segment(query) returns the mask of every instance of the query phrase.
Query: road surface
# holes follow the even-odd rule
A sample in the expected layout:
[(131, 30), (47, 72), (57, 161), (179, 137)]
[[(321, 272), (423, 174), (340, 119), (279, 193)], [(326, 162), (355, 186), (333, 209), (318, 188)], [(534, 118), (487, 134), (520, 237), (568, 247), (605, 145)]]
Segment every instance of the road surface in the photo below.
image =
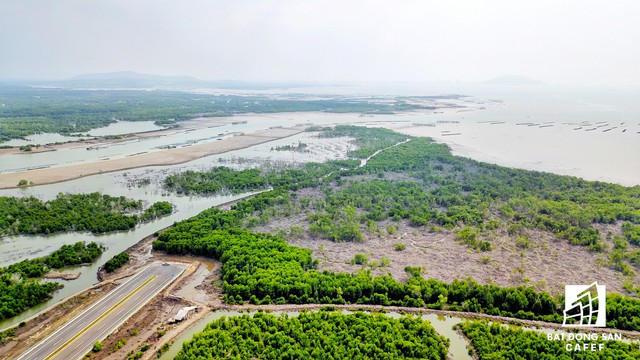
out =
[(83, 358), (85, 354), (91, 350), (95, 342), (103, 340), (184, 271), (185, 266), (176, 264), (164, 265), (160, 263), (154, 263), (141, 270), (135, 275), (128, 279), (87, 309), (21, 355), (16, 359), (25, 360), (74, 360)]

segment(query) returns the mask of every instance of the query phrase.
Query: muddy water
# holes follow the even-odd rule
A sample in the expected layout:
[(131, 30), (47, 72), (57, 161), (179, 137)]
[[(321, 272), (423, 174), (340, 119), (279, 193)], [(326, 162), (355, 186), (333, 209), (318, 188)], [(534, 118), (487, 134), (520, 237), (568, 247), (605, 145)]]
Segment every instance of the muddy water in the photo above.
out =
[(125, 250), (142, 239), (177, 222), (194, 216), (207, 209), (217, 205), (244, 197), (249, 194), (217, 196), (212, 197), (182, 196), (167, 192), (161, 188), (162, 176), (156, 176), (150, 184), (143, 186), (136, 185), (138, 177), (134, 174), (123, 172), (87, 177), (63, 183), (39, 186), (21, 190), (0, 190), (0, 196), (34, 196), (44, 200), (53, 198), (60, 192), (78, 193), (101, 192), (114, 196), (122, 196), (142, 200), (148, 205), (157, 201), (170, 201), (174, 206), (174, 213), (169, 216), (139, 225), (131, 230), (99, 235), (87, 233), (63, 233), (46, 236), (13, 236), (0, 239), (0, 266), (6, 266), (28, 258), (45, 256), (65, 244), (72, 244), (79, 241), (91, 242), (95, 241), (106, 246), (107, 250), (95, 263), (87, 266), (64, 269), (71, 272), (80, 272), (81, 276), (73, 281), (53, 280), (64, 284), (64, 288), (56, 292), (50, 300), (32, 308), (15, 317), (0, 322), (0, 329), (13, 325), (82, 290), (98, 282), (97, 275), (98, 268), (115, 255)]
[[(63, 233), (46, 236), (17, 236), (0, 238), (0, 266), (6, 266), (30, 258), (45, 256), (65, 244), (72, 244), (79, 241), (95, 241), (106, 246), (107, 250), (97, 262), (89, 266), (65, 269), (72, 272), (81, 272), (80, 278), (72, 281), (54, 280), (64, 284), (64, 288), (56, 292), (51, 300), (32, 308), (18, 316), (0, 322), (0, 329), (13, 325), (90, 286), (97, 283), (97, 269), (113, 256), (125, 250), (145, 237), (178, 221), (192, 217), (206, 209), (245, 196), (246, 194), (209, 197), (193, 196), (180, 196), (162, 189), (162, 180), (169, 174), (189, 169), (200, 170), (208, 169), (212, 166), (223, 165), (238, 167), (252, 166), (258, 160), (272, 160), (290, 163), (294, 162), (323, 161), (345, 156), (346, 152), (354, 147), (345, 139), (318, 139), (308, 132), (292, 137), (214, 156), (179, 165), (151, 167), (91, 176), (61, 183), (33, 187), (22, 189), (10, 189), (0, 190), (0, 196), (34, 196), (42, 200), (53, 199), (59, 192), (76, 193), (100, 192), (114, 196), (124, 196), (129, 198), (143, 200), (147, 205), (159, 201), (170, 201), (174, 206), (174, 213), (167, 217), (139, 225), (132, 230), (101, 235), (93, 235), (89, 233)], [(284, 145), (297, 144), (299, 140), (308, 144), (309, 153), (299, 153), (271, 151), (272, 147)], [(244, 163), (237, 159), (254, 159), (254, 162)], [(149, 184), (140, 186), (141, 179), (149, 180)]]
[(35, 134), (27, 136), (23, 139), (14, 139), (0, 143), (0, 146), (17, 146), (36, 145), (40, 144), (41, 145), (59, 142), (63, 142), (76, 141), (87, 138), (85, 137), (75, 137), (67, 136), (59, 134), (51, 133), (44, 133), (40, 134)]
[(104, 136), (113, 135), (130, 134), (135, 133), (152, 131), (164, 129), (165, 128), (154, 124), (154, 121), (140, 121), (136, 122), (130, 121), (118, 121), (105, 127), (97, 128), (92, 130), (88, 132), (89, 135), (94, 136)]
[[(160, 151), (161, 146), (182, 147), (201, 143), (212, 142), (230, 135), (235, 132), (251, 133), (277, 126), (294, 126), (298, 124), (308, 124), (312, 123), (325, 124), (340, 122), (348, 122), (357, 119), (357, 114), (323, 114), (319, 116), (315, 113), (286, 113), (282, 114), (258, 115), (248, 115), (238, 116), (225, 120), (239, 122), (235, 124), (230, 123), (224, 124), (219, 123), (217, 119), (212, 119), (209, 127), (200, 128), (196, 131), (188, 130), (178, 130), (163, 136), (142, 138), (123, 142), (93, 146), (88, 151), (86, 146), (82, 145), (50, 152), (8, 155), (2, 156), (0, 163), (0, 172), (7, 173), (21, 171), (27, 168), (42, 167), (54, 167), (62, 165), (93, 162), (108, 159), (122, 158), (137, 153)], [(99, 133), (114, 133), (106, 130)], [(118, 127), (118, 123), (110, 126)]]
[[(467, 344), (464, 338), (453, 330), (453, 326), (463, 321), (461, 318), (429, 314), (421, 316), (423, 320), (428, 320), (435, 329), (439, 335), (446, 337), (450, 340), (449, 353), (450, 358), (456, 360), (466, 360), (471, 359), (466, 348)], [(193, 325), (176, 339), (167, 353), (163, 354), (160, 360), (168, 360), (173, 359), (180, 350), (184, 342), (191, 340), (195, 334), (204, 330), (207, 324), (224, 316), (236, 316), (244, 314), (234, 311), (215, 311)], [(398, 318), (404, 315), (393, 312), (384, 314), (394, 318)], [(300, 312), (285, 312), (291, 316), (297, 316)], [(350, 314), (350, 311), (341, 311), (345, 314)], [(273, 314), (280, 314), (283, 312), (273, 312)], [(249, 312), (250, 315), (256, 312)]]
[[(142, 121), (138, 122), (124, 121), (119, 121), (104, 127), (94, 129), (86, 133), (89, 137), (98, 136), (116, 135), (137, 133), (164, 129), (165, 128), (155, 125), (153, 121)], [(79, 137), (71, 136), (67, 136), (55, 133), (43, 133), (26, 136), (24, 139), (14, 139), (4, 142), (0, 142), (0, 146), (17, 146), (43, 144), (41, 145), (59, 142), (78, 141), (76, 140), (88, 138), (85, 136)]]

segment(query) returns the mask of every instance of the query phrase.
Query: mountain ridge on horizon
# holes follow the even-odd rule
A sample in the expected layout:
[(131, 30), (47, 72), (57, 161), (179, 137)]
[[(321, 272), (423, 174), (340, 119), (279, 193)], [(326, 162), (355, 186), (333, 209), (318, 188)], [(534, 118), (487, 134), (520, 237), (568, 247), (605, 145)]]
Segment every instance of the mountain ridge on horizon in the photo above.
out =
[(47, 82), (49, 83), (75, 87), (133, 88), (174, 87), (205, 87), (210, 86), (223, 89), (269, 89), (285, 87), (306, 87), (313, 86), (318, 83), (307, 81), (253, 81), (231, 80), (226, 79), (222, 80), (204, 80), (188, 75), (162, 75), (141, 73), (134, 71), (113, 71), (115, 72), (92, 73), (81, 74), (66, 79), (58, 80), (51, 80)]
[(166, 80), (185, 80), (199, 82), (205, 81), (191, 76), (185, 75), (176, 76), (151, 74), (140, 73), (133, 71), (116, 71), (114, 72), (90, 73), (80, 74), (64, 80), (62, 81), (93, 80), (105, 80), (124, 79), (153, 80), (157, 80), (161, 79)]
[(546, 83), (542, 81), (530, 78), (526, 76), (520, 75), (504, 75), (480, 82), (480, 83), (490, 85), (505, 85), (512, 86), (535, 85), (546, 85)]
[[(205, 80), (189, 75), (165, 75), (141, 73), (130, 70), (120, 71), (102, 72), (81, 74), (59, 81), (64, 82), (97, 80), (95, 81), (114, 80), (179, 81), (208, 84), (212, 83), (243, 84), (316, 84), (325, 83), (324, 81), (251, 81), (224, 79)], [(544, 81), (535, 79), (522, 75), (514, 75), (512, 74), (495, 77), (487, 80), (477, 81), (461, 81), (463, 83), (497, 85), (547, 85)], [(371, 81), (327, 81), (326, 83), (366, 83)], [(420, 81), (425, 83), (440, 82), (444, 82), (459, 83), (460, 81)], [(378, 82), (403, 83), (408, 81), (398, 80), (399, 81), (372, 81)]]

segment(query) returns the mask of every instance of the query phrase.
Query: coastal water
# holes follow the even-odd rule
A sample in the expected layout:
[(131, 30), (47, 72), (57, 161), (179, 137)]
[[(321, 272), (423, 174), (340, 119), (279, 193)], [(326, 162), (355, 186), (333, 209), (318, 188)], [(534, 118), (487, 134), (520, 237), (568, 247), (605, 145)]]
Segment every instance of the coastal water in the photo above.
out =
[(218, 123), (219, 118), (209, 118), (209, 125), (195, 131), (191, 130), (182, 130), (170, 131), (162, 136), (153, 136), (133, 139), (115, 143), (89, 146), (84, 144), (80, 144), (50, 152), (24, 153), (2, 156), (0, 160), (0, 173), (10, 173), (34, 168), (86, 163), (110, 159), (122, 158), (136, 154), (160, 151), (165, 147), (181, 147), (210, 142), (229, 137), (234, 133), (251, 133), (279, 126), (294, 126), (298, 124), (326, 124), (348, 122), (358, 119), (358, 114), (293, 113), (259, 115), (255, 114), (240, 115), (230, 118), (237, 124), (229, 123)]

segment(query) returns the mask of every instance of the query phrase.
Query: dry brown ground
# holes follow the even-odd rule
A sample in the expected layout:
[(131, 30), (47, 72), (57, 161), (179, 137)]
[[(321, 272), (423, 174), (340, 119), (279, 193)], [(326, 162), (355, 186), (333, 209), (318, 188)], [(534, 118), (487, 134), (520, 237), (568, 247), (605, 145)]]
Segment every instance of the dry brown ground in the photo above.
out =
[[(569, 244), (566, 240), (555, 239), (549, 234), (537, 231), (531, 232), (532, 246), (527, 249), (516, 248), (514, 239), (500, 234), (491, 239), (495, 249), (488, 252), (478, 252), (457, 241), (455, 234), (447, 231), (440, 233), (430, 233), (423, 229), (418, 230), (400, 222), (398, 233), (394, 235), (383, 235), (367, 234), (364, 243), (337, 243), (327, 240), (306, 238), (289, 240), (290, 244), (312, 250), (315, 258), (320, 259), (320, 269), (341, 272), (354, 272), (363, 268), (372, 270), (373, 275), (390, 273), (396, 280), (405, 281), (408, 277), (404, 270), (405, 266), (415, 266), (424, 267), (423, 276), (447, 282), (470, 277), (481, 283), (493, 283), (500, 286), (533, 285), (538, 289), (558, 294), (563, 293), (565, 284), (580, 284), (596, 280), (607, 285), (609, 291), (626, 293), (622, 286), (625, 279), (621, 273), (601, 265), (602, 254)], [(385, 255), (392, 263), (387, 267), (375, 267), (354, 265), (349, 262), (357, 254), (365, 254), (370, 261), (378, 262)], [(395, 244), (403, 244), (407, 247), (402, 251), (395, 251)]]
[[(589, 251), (586, 247), (572, 245), (566, 240), (558, 239), (551, 233), (538, 230), (527, 230), (526, 234), (531, 240), (531, 245), (525, 249), (516, 246), (515, 237), (509, 236), (505, 229), (490, 232), (485, 238), (493, 244), (493, 250), (486, 252), (479, 252), (457, 241), (455, 231), (430, 232), (427, 227), (410, 227), (407, 221), (395, 222), (388, 220), (378, 223), (379, 230), (376, 234), (362, 230), (366, 239), (362, 242), (336, 242), (311, 237), (307, 232), (300, 238), (284, 236), (291, 245), (307, 248), (313, 251), (313, 257), (320, 260), (319, 269), (340, 272), (355, 272), (362, 269), (370, 269), (373, 275), (390, 274), (399, 281), (406, 281), (409, 275), (403, 270), (407, 266), (423, 267), (423, 276), (447, 282), (470, 277), (481, 283), (493, 283), (500, 286), (532, 285), (539, 290), (549, 291), (554, 294), (563, 294), (565, 284), (581, 284), (596, 281), (607, 285), (608, 291), (631, 295), (623, 287), (624, 281), (630, 281), (637, 286), (640, 282), (638, 275), (626, 277), (620, 272), (606, 266), (607, 250), (612, 248), (612, 242), (604, 237), (610, 230), (614, 235), (620, 232), (620, 225), (598, 225), (606, 250), (602, 252)], [(301, 212), (288, 217), (274, 216), (267, 224), (256, 227), (253, 231), (275, 233), (281, 230), (287, 234), (293, 225), (308, 228), (307, 214)], [(356, 265), (350, 263), (356, 254), (365, 254), (370, 262), (379, 263), (384, 256), (390, 260), (390, 265), (386, 267)], [(303, 189), (298, 191), (298, 197), (320, 197), (320, 189)], [(398, 229), (394, 235), (387, 234), (386, 227), (394, 224)], [(405, 251), (395, 251), (396, 244), (405, 244)]]

